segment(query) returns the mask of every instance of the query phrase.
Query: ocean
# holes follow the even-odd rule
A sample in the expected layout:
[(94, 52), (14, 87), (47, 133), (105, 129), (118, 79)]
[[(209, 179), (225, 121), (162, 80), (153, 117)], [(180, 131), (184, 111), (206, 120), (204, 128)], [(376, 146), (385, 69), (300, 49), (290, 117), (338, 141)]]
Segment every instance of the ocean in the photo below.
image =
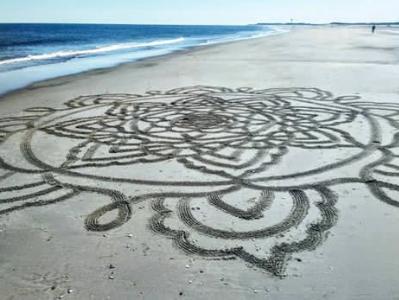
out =
[(197, 46), (259, 37), (268, 35), (278, 32), (277, 30), (266, 26), (251, 25), (245, 26), (206, 26), (172, 25), (117, 25), (83, 24), (0, 24), (0, 94), (24, 87), (35, 82), (66, 75), (74, 74), (95, 69), (111, 67), (123, 63), (151, 57), (158, 56)]

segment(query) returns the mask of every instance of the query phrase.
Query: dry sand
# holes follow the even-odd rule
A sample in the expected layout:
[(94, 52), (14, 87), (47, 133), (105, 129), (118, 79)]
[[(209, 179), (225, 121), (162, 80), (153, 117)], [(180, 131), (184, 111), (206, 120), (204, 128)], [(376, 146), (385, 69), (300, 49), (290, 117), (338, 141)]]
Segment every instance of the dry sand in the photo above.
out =
[(399, 129), (399, 34), (381, 29), (373, 36), (367, 28), (304, 28), (276, 36), (201, 48), (167, 56), (38, 83), (0, 99), (0, 299), (210, 299), (399, 299), (399, 264), (397, 257), (399, 246), (399, 154), (397, 133)]

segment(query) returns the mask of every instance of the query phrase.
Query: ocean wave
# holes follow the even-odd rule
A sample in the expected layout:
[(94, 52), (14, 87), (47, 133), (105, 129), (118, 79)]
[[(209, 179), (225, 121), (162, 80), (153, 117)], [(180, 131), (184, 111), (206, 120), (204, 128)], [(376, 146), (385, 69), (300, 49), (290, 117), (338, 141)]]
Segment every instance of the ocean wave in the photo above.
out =
[(71, 51), (73, 50), (63, 51), (59, 51), (45, 54), (31, 55), (25, 57), (21, 57), (0, 61), (0, 65), (20, 63), (38, 60), (46, 60), (58, 58), (68, 58), (83, 55), (91, 55), (121, 50), (125, 50), (129, 49), (151, 47), (180, 43), (186, 40), (182, 37), (178, 38), (165, 40), (159, 40), (143, 43), (123, 43), (105, 46), (97, 48), (83, 50), (79, 50)]
[[(56, 44), (61, 44), (66, 42), (66, 40), (65, 39), (43, 38), (39, 39), (21, 40), (23, 41), (18, 40), (16, 41), (8, 40), (7, 37), (0, 37), (0, 47), (8, 47), (29, 46), (33, 46), (47, 44), (47, 45)], [(74, 40), (70, 40), (71, 43)]]

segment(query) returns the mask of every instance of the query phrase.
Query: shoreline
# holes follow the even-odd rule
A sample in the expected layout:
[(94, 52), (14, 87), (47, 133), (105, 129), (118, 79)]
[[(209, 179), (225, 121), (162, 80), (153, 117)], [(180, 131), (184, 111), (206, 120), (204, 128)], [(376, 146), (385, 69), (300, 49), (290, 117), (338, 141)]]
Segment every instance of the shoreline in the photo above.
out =
[[(244, 45), (248, 42), (252, 41), (269, 42), (283, 35), (287, 35), (291, 36), (293, 33), (323, 30), (337, 30), (341, 31), (350, 30), (363, 30), (367, 33), (369, 27), (356, 25), (346, 26), (336, 26), (332, 27), (328, 25), (298, 26), (293, 27), (281, 25), (277, 28), (279, 29), (287, 30), (282, 32), (275, 32), (263, 37), (247, 38), (239, 40), (225, 42), (208, 45), (200, 45), (184, 49), (180, 49), (176, 51), (162, 55), (143, 58), (128, 62), (124, 62), (111, 67), (99, 68), (68, 75), (65, 75), (35, 82), (24, 87), (13, 90), (0, 95), (0, 103), (4, 103), (7, 99), (33, 91), (41, 89), (60, 86), (75, 82), (85, 78), (99, 75), (103, 75), (111, 73), (117, 73), (125, 69), (132, 69), (133, 72), (135, 67), (141, 68), (165, 62), (178, 58), (183, 58), (189, 55), (194, 55), (208, 49), (208, 50), (223, 48), (227, 46)], [(391, 35), (389, 31), (383, 33), (389, 35)], [(368, 63), (373, 64), (373, 62)]]
[(258, 39), (269, 38), (276, 35), (284, 34), (288, 33), (292, 30), (285, 29), (286, 26), (273, 26), (273, 31), (268, 33), (263, 36), (257, 37), (247, 37), (235, 40), (223, 42), (218, 42), (207, 45), (198, 45), (176, 50), (169, 53), (158, 55), (141, 58), (130, 61), (118, 63), (115, 65), (108, 67), (101, 67), (66, 75), (57, 76), (52, 78), (41, 80), (36, 81), (19, 88), (13, 89), (0, 94), (0, 101), (10, 95), (27, 90), (35, 89), (35, 85), (39, 85), (56, 80), (70, 79), (74, 80), (73, 77), (78, 77), (80, 76), (97, 74), (115, 70), (123, 66), (148, 61), (160, 59), (166, 59), (175, 55), (182, 55), (209, 47), (213, 47), (223, 45), (227, 45), (241, 42), (249, 40)]
[[(367, 29), (368, 25), (334, 25), (334, 27), (330, 24), (326, 24), (322, 25), (299, 25), (295, 26), (287, 25), (272, 26), (278, 30), (265, 36), (259, 37), (245, 38), (238, 40), (224, 42), (207, 45), (198, 45), (183, 49), (179, 49), (170, 53), (147, 57), (131, 61), (120, 63), (110, 67), (102, 67), (75, 73), (37, 81), (29, 84), (23, 87), (14, 89), (0, 94), (0, 101), (2, 101), (9, 96), (20, 93), (22, 92), (53, 85), (52, 82), (65, 81), (69, 82), (84, 76), (88, 76), (110, 72), (126, 66), (154, 61), (159, 62), (175, 56), (185, 55), (191, 53), (204, 49), (245, 42), (249, 40), (267, 39), (284, 34), (290, 34), (291, 32), (305, 30), (311, 30), (335, 28), (340, 29), (350, 28), (359, 29)], [(399, 34), (399, 31), (394, 31), (384, 30), (384, 34)]]

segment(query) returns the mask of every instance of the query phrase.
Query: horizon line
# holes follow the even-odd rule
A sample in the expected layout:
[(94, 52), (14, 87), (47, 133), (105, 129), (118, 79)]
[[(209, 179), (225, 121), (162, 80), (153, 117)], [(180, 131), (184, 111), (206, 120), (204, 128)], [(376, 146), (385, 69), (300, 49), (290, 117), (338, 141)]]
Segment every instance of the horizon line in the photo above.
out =
[(399, 19), (395, 21), (340, 21), (318, 22), (296, 21), (292, 22), (282, 21), (264, 21), (253, 23), (232, 23), (220, 24), (208, 23), (204, 24), (184, 23), (179, 24), (169, 23), (112, 23), (106, 22), (102, 23), (96, 22), (0, 22), (0, 24), (47, 24), (51, 25), (52, 24), (57, 25), (55, 24), (85, 25), (132, 25), (167, 26), (246, 26), (253, 25), (268, 24), (293, 25), (297, 24), (318, 25), (328, 25), (336, 23), (347, 24), (374, 24), (372, 23), (381, 24), (390, 24), (399, 23)]

